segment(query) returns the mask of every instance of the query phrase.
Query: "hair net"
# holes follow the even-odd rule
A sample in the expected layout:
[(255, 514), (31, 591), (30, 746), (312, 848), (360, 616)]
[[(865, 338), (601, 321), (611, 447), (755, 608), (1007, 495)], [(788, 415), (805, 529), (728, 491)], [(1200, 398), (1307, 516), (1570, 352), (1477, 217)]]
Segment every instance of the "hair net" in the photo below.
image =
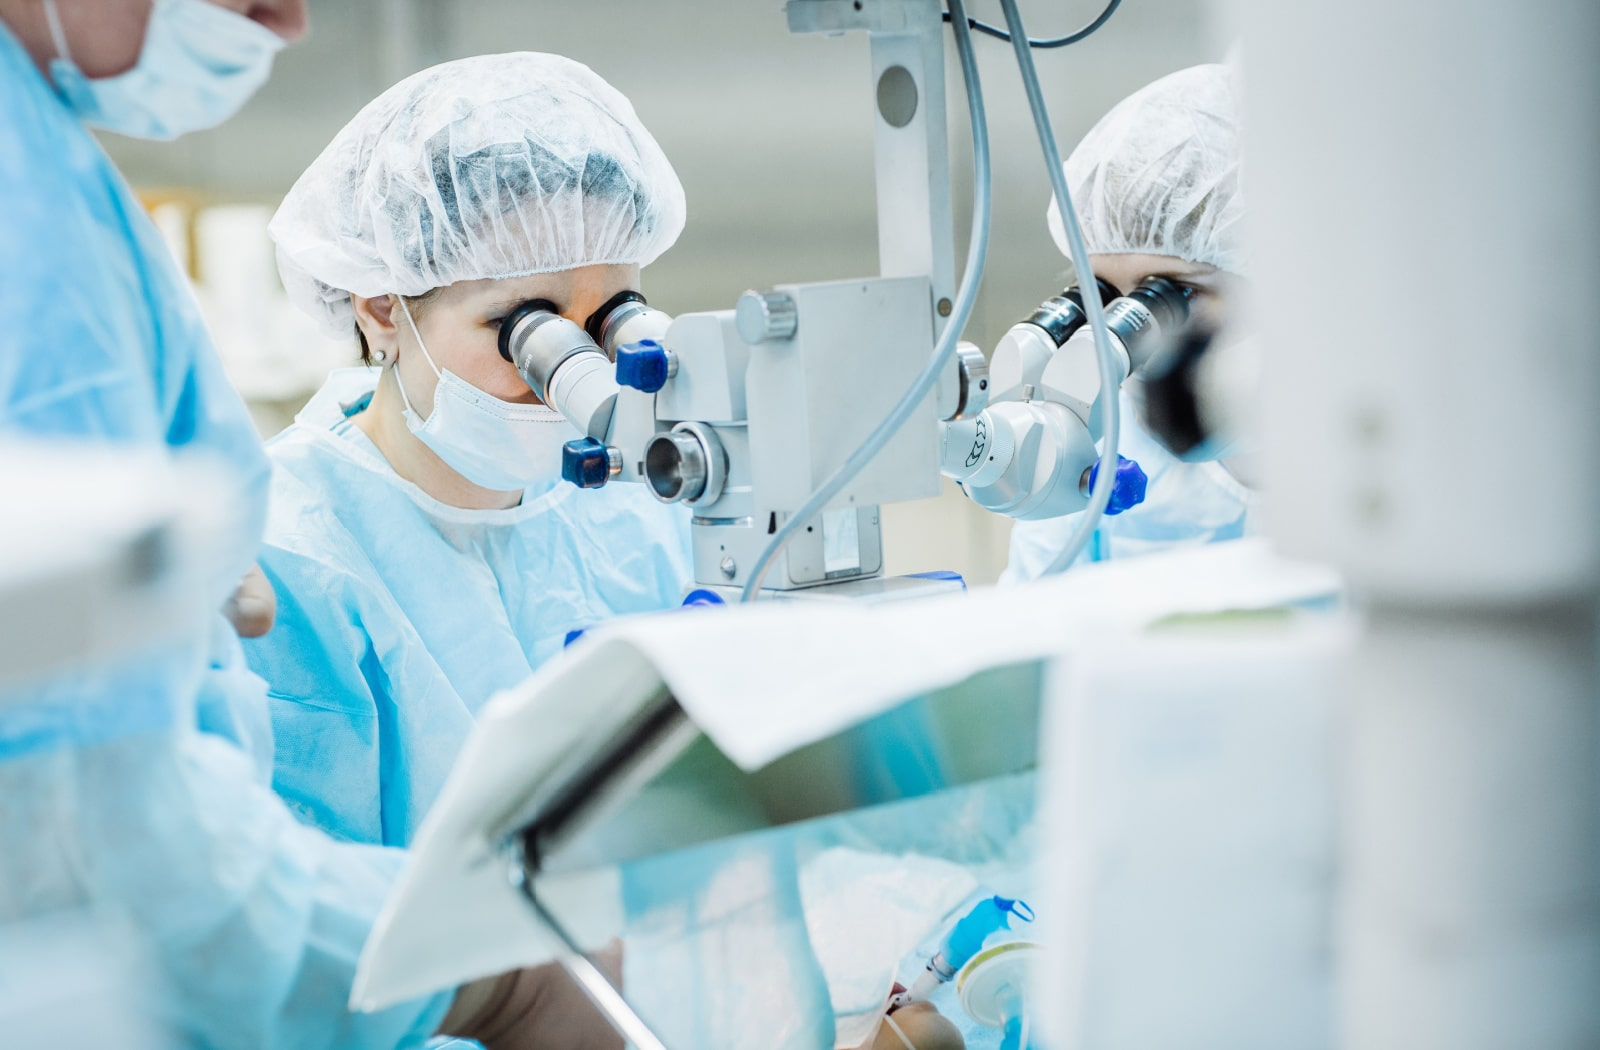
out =
[[(1226, 65), (1210, 64), (1185, 69), (1153, 82), (1122, 101), (1097, 123), (1073, 151), (1063, 167), (1089, 253), (1141, 253), (1167, 255), (1243, 274), (1239, 134), (1239, 97), (1234, 71)], [(1049, 231), (1064, 255), (1069, 253), (1057, 203), (1052, 199), (1048, 212)]]
[(625, 97), (583, 64), (555, 55), (524, 52), (468, 58), (431, 67), (396, 84), (362, 109), (294, 184), (269, 225), (289, 298), (338, 336), (355, 331), (349, 295), (415, 295), (460, 281), (553, 272), (593, 264), (649, 264), (674, 243), (685, 222), (685, 195), (674, 170)]

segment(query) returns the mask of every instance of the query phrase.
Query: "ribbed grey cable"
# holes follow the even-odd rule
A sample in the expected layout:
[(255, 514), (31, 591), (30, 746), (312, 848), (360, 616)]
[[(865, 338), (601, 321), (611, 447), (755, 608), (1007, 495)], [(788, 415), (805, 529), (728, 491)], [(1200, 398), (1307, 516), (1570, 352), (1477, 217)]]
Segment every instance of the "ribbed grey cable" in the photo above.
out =
[(1093, 335), (1101, 381), (1100, 391), (1103, 438), (1098, 472), (1086, 511), (1063, 549), (1045, 570), (1045, 575), (1059, 573), (1076, 559), (1101, 521), (1115, 484), (1120, 428), (1119, 384), (1112, 379), (1116, 366), (1099, 291), (1088, 260), (1088, 254), (1069, 193), (1063, 167), (1027, 41), (1027, 37), (1015, 0), (1000, 0), (1057, 202), (1058, 201), (1080, 290)]
[[(823, 482), (812, 496), (785, 521), (763, 551), (741, 593), (741, 601), (753, 600), (774, 560), (801, 527), (807, 524), (859, 473), (907, 421), (934, 386), (954, 355), (956, 345), (973, 309), (986, 260), (991, 206), (990, 160), (987, 124), (973, 45), (962, 0), (949, 0), (952, 25), (965, 83), (973, 141), (974, 167), (974, 209), (966, 268), (951, 317), (927, 366), (904, 396), (854, 453)], [(929, 114), (927, 119), (944, 119), (944, 114)]]

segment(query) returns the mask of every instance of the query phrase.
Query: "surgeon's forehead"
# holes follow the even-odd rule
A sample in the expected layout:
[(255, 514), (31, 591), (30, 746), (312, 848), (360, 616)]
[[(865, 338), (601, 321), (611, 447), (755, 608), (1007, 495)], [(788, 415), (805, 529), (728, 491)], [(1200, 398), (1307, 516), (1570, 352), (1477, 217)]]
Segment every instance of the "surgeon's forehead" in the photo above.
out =
[(1122, 273), (1136, 273), (1142, 276), (1195, 276), (1221, 272), (1213, 264), (1194, 262), (1173, 256), (1137, 253), (1103, 253), (1089, 255), (1091, 267), (1098, 273), (1104, 270), (1115, 270)]
[(446, 291), (453, 300), (474, 303), (497, 301), (516, 303), (535, 298), (548, 297), (565, 287), (571, 281), (562, 272), (504, 278), (495, 278), (463, 281), (450, 285)]

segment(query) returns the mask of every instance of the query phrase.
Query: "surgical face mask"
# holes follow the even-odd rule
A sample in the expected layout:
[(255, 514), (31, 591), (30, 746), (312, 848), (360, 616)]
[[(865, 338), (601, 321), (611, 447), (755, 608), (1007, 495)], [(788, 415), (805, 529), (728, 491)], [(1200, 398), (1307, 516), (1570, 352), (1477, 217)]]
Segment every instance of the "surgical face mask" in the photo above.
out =
[(274, 32), (246, 17), (203, 0), (154, 0), (140, 56), (132, 69), (116, 76), (90, 80), (72, 60), (57, 8), (57, 0), (43, 0), (45, 14), (58, 56), (50, 62), (50, 74), (61, 95), (84, 123), (134, 137), (169, 140), (189, 132), (210, 128), (230, 118), (268, 78), (274, 56), (286, 42)]
[(425, 421), (413, 410), (396, 365), (396, 376), (408, 428), (450, 467), (474, 484), (496, 491), (521, 490), (537, 482), (554, 480), (560, 476), (563, 443), (583, 436), (562, 414), (546, 406), (515, 404), (498, 399), (434, 364), (403, 297), (398, 300), (424, 358), (437, 378), (432, 411)]

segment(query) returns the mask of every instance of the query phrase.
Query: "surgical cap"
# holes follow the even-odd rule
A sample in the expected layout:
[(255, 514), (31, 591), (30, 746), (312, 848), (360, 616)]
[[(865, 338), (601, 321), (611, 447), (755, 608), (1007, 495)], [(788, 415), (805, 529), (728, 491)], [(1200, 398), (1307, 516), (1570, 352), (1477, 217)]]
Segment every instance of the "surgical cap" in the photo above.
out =
[[(1120, 102), (1082, 139), (1063, 167), (1089, 253), (1140, 253), (1172, 256), (1243, 274), (1239, 94), (1234, 71), (1226, 65), (1208, 64), (1182, 70), (1157, 80)], [(1057, 204), (1053, 197), (1048, 212), (1049, 231), (1063, 254), (1069, 254)]]
[(355, 332), (350, 293), (371, 298), (388, 293), (413, 296), (463, 280), (516, 277), (598, 264), (649, 264), (675, 242), (685, 222), (685, 195), (674, 170), (625, 97), (583, 64), (552, 54), (522, 52), (469, 58), (431, 67), (394, 85), (360, 111), (294, 184), (269, 225), (288, 297), (337, 337)]

